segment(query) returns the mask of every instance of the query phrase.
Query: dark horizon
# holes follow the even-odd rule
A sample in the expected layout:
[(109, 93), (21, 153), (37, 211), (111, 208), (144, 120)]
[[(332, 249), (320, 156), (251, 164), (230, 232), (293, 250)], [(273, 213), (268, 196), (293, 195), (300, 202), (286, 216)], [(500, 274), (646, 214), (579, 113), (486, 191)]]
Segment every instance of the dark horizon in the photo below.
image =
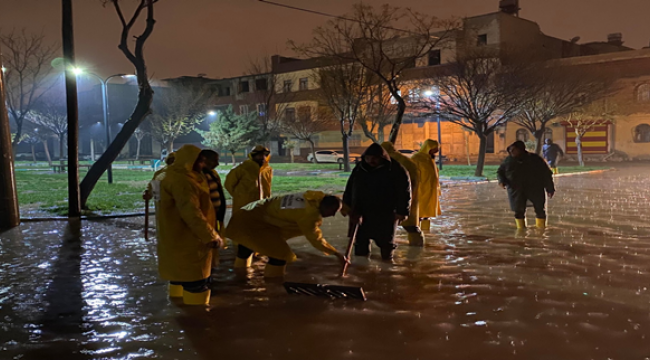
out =
[[(212, 78), (223, 78), (241, 75), (246, 69), (249, 59), (278, 54), (289, 56), (293, 55), (286, 47), (287, 40), (308, 41), (313, 28), (326, 22), (327, 18), (263, 4), (256, 0), (192, 0), (193, 5), (177, 0), (161, 0), (156, 6), (156, 28), (146, 47), (145, 52), (150, 76), (159, 79), (168, 77), (205, 75)], [(610, 0), (551, 0), (543, 1), (521, 0), (521, 17), (538, 23), (545, 34), (567, 40), (580, 35), (580, 42), (605, 41), (608, 33), (622, 32), (626, 47), (639, 48), (647, 46), (650, 41), (650, 24), (645, 17), (650, 11), (650, 0), (620, 0), (615, 3)], [(130, 72), (131, 66), (117, 47), (121, 28), (113, 7), (104, 8), (99, 0), (74, 0), (77, 61), (80, 66), (104, 76), (116, 73)], [(30, 32), (44, 32), (48, 40), (60, 42), (60, 2), (55, 0), (3, 0), (4, 5), (0, 14), (0, 30), (5, 31), (25, 28)], [(363, 2), (377, 6), (386, 3), (407, 7), (442, 18), (472, 16), (498, 11), (498, 0), (459, 0), (449, 5), (445, 0), (403, 0), (398, 2), (382, 0), (367, 0)], [(313, 0), (282, 0), (285, 4), (305, 7), (334, 14), (348, 13), (353, 2), (348, 0), (331, 0), (325, 3)]]

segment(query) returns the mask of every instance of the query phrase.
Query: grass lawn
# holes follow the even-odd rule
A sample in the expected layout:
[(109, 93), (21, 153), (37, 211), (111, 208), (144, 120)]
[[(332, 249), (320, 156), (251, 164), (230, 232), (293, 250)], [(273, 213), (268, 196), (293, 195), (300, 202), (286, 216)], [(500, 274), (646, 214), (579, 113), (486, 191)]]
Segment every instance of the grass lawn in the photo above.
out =
[[(34, 210), (42, 211), (63, 216), (67, 211), (67, 173), (52, 173), (45, 162), (34, 165), (29, 162), (16, 162), (16, 179), (21, 210), (25, 215)], [(113, 174), (115, 184), (108, 185), (105, 174), (97, 184), (88, 201), (88, 206), (91, 212), (98, 213), (115, 213), (141, 211), (145, 205), (140, 195), (153, 175), (153, 171), (114, 169)], [(335, 193), (342, 193), (348, 176), (275, 176), (273, 183), (273, 194), (281, 194), (309, 190), (318, 190)], [(281, 171), (338, 170), (338, 164), (315, 164), (297, 163), (295, 164), (272, 164), (273, 169)], [(473, 179), (474, 167), (459, 165), (444, 165), (441, 174), (441, 178), (468, 178)], [(561, 167), (559, 172), (564, 173), (602, 169), (597, 167)], [(484, 173), (488, 179), (495, 179), (497, 166), (486, 165)], [(231, 166), (219, 166), (222, 178), (226, 178), (222, 171), (228, 171)], [(80, 173), (81, 180), (85, 174), (84, 169)]]

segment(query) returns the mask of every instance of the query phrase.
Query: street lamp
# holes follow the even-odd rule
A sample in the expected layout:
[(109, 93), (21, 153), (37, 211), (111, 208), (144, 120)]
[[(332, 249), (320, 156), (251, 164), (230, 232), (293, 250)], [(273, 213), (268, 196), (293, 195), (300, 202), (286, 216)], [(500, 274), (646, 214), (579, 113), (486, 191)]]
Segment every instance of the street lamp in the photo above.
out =
[[(103, 116), (106, 139), (106, 143), (105, 152), (111, 142), (110, 129), (108, 122), (108, 104), (107, 89), (107, 85), (110, 80), (115, 77), (132, 77), (136, 75), (120, 74), (115, 74), (103, 79), (98, 75), (93, 73), (86, 73), (83, 69), (79, 68), (74, 68), (73, 72), (78, 76), (82, 74), (87, 74), (94, 77), (100, 81), (102, 93), (102, 98)], [(108, 183), (111, 184), (113, 183), (112, 170), (112, 162), (108, 166), (107, 173)]]
[(440, 104), (440, 92), (439, 88), (435, 87), (434, 88), (435, 91), (429, 90), (425, 91), (424, 95), (431, 98), (431, 97), (435, 96), (436, 106), (437, 131), (438, 135), (438, 142), (439, 146), (438, 159), (439, 169), (442, 170), (443, 166), (442, 155), (441, 132)]
[(210, 116), (215, 116), (217, 114), (216, 111), (209, 111), (207, 114)]

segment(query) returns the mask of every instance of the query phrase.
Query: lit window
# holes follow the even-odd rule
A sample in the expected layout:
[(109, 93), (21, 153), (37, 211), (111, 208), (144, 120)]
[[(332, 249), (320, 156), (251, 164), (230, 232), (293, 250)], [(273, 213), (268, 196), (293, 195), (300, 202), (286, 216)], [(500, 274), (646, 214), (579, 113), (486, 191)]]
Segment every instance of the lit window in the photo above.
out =
[(637, 126), (636, 125), (634, 132), (634, 142), (639, 143), (650, 143), (650, 125), (646, 124), (641, 124)]
[(299, 90), (303, 91), (308, 90), (308, 78), (300, 78), (299, 81)]

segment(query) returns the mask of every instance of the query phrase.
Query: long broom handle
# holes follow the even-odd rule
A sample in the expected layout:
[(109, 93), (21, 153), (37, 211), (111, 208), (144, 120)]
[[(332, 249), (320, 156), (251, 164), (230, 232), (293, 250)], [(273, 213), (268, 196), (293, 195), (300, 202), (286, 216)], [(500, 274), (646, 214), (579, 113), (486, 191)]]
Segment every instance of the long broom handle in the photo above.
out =
[(145, 199), (145, 211), (144, 230), (144, 236), (145, 240), (148, 240), (148, 236), (149, 220), (149, 199)]
[(354, 229), (353, 236), (350, 238), (346, 252), (346, 260), (342, 268), (341, 275), (341, 277), (345, 277), (346, 275), (347, 270), (350, 264), (350, 260), (353, 246), (356, 240), (357, 233), (359, 228), (359, 224), (356, 224)]

